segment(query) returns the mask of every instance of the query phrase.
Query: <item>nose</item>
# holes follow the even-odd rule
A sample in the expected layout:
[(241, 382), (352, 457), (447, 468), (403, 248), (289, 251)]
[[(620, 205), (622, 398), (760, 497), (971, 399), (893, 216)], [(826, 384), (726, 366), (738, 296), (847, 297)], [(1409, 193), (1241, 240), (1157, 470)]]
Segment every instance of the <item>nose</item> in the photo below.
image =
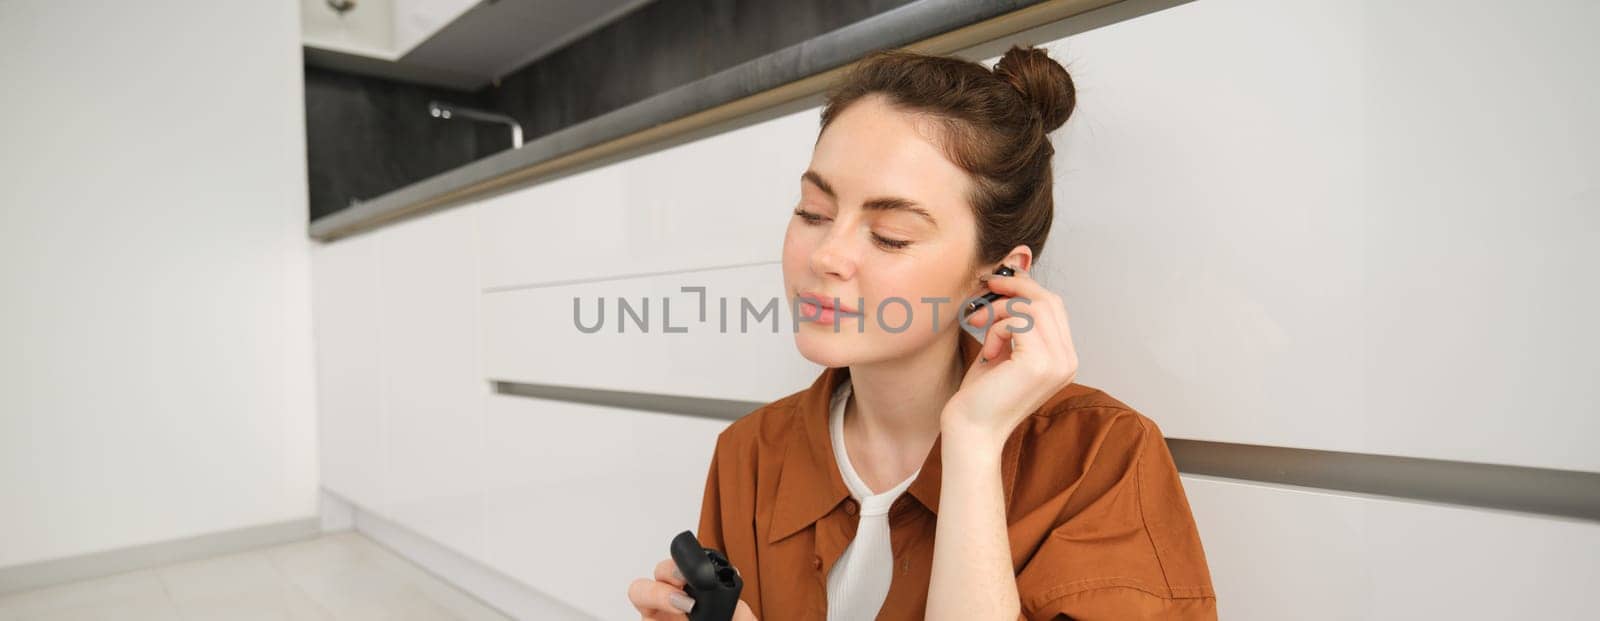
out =
[(810, 258), (811, 268), (815, 274), (834, 277), (846, 281), (853, 276), (855, 259), (849, 246), (848, 235), (840, 234), (846, 229), (835, 225), (819, 246), (815, 248)]

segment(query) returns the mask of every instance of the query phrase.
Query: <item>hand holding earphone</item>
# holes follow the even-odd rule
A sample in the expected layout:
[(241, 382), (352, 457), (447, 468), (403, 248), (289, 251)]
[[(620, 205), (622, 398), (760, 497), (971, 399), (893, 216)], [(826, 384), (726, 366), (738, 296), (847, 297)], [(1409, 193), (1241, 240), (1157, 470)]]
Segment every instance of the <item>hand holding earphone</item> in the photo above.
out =
[(744, 583), (738, 571), (721, 551), (701, 546), (693, 531), (682, 531), (671, 541), (669, 557), (656, 565), (653, 579), (641, 578), (633, 581), (628, 588), (628, 598), (641, 616), (641, 621), (660, 621), (668, 619), (686, 619), (690, 621), (758, 621), (749, 605), (739, 598)]
[(988, 313), (981, 309), (962, 320), (970, 325), (987, 328), (979, 358), (967, 372), (960, 387), (947, 403), (941, 415), (941, 429), (952, 437), (982, 441), (999, 451), (1014, 427), (1075, 379), (1079, 364), (1071, 336), (1067, 313), (1062, 298), (1033, 279), (1026, 269), (1018, 269), (1014, 275), (995, 274), (985, 277), (985, 284), (996, 295)]
[(680, 576), (684, 577), (683, 591), (694, 601), (694, 606), (687, 614), (690, 621), (727, 621), (734, 619), (739, 607), (743, 581), (738, 571), (720, 551), (702, 547), (692, 531), (683, 531), (672, 540), (670, 552)]

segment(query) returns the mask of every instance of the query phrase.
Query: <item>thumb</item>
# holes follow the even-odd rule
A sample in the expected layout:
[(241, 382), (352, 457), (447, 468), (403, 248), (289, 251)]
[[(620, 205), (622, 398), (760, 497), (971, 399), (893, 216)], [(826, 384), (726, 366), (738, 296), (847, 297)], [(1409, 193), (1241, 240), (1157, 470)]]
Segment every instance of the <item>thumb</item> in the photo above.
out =
[(743, 599), (739, 600), (731, 621), (759, 621), (747, 603)]

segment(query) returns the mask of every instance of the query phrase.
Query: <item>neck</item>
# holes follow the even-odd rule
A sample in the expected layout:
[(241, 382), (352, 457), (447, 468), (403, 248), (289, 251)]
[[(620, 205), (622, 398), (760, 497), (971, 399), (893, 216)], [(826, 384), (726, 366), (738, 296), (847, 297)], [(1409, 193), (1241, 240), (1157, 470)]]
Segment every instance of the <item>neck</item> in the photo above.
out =
[(847, 418), (854, 416), (864, 439), (874, 443), (882, 442), (894, 445), (925, 448), (931, 445), (940, 431), (940, 413), (951, 396), (959, 389), (964, 369), (959, 360), (959, 330), (927, 347), (906, 357), (849, 367), (853, 394), (847, 407)]

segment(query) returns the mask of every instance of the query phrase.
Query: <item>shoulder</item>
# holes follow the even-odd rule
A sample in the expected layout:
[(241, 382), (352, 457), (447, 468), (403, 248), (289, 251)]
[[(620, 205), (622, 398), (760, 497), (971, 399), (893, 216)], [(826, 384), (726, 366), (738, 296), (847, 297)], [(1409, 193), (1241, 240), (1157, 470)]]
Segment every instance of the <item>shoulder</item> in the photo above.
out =
[(763, 447), (780, 446), (794, 433), (801, 433), (798, 417), (798, 405), (805, 391), (801, 390), (760, 406), (735, 420), (719, 433), (716, 444), (716, 450), (719, 455), (746, 455)]
[(1074, 382), (1063, 388), (1032, 414), (1018, 432), (1025, 436), (1024, 441), (1036, 450), (1084, 452), (1095, 452), (1102, 448), (1120, 451), (1138, 451), (1148, 444), (1159, 443), (1164, 447), (1162, 431), (1156, 421), (1097, 387)]
[(1099, 388), (1074, 381), (1061, 389), (1035, 411), (1032, 417), (1050, 422), (1073, 422), (1084, 419), (1099, 423), (1123, 422), (1127, 424), (1137, 424), (1142, 427), (1155, 427), (1154, 422), (1127, 404)]

